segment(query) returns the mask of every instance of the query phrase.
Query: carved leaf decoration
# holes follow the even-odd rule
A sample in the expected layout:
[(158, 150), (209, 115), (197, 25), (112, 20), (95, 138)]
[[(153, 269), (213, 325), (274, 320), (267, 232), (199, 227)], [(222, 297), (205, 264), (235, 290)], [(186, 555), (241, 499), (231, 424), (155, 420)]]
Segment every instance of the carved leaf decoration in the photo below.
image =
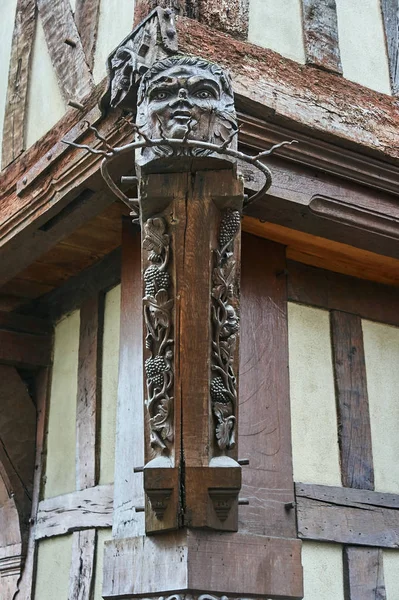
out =
[(231, 432), (233, 428), (235, 417), (231, 415), (231, 409), (229, 404), (215, 403), (214, 406), (214, 411), (217, 418), (218, 422), (216, 429), (216, 435), (218, 446), (222, 449), (227, 449), (230, 445), (230, 440)]
[(143, 304), (149, 306), (151, 313), (154, 318), (154, 324), (155, 328), (160, 325), (164, 327), (168, 327), (170, 322), (170, 312), (173, 306), (173, 299), (168, 299), (168, 293), (165, 289), (161, 289), (156, 293), (155, 297), (151, 296), (148, 296), (143, 299)]
[(223, 271), (224, 280), (227, 287), (232, 285), (234, 284), (235, 270), (235, 262), (233, 256), (231, 255), (228, 259), (224, 266)]
[(154, 252), (159, 255), (160, 255), (163, 249), (168, 245), (169, 241), (169, 236), (165, 232), (165, 224), (163, 219), (159, 218), (155, 218), (153, 219), (148, 219), (144, 226), (145, 237), (143, 241), (143, 249)]

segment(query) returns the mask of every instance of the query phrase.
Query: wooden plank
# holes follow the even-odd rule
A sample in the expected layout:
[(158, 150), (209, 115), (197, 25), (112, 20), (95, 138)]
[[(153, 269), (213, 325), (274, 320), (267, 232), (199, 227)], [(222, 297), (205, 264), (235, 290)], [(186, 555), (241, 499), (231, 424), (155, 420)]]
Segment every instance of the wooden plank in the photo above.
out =
[(383, 565), (383, 551), (379, 549), (349, 547), (344, 549), (343, 557), (345, 577), (344, 575), (345, 600), (387, 600), (384, 578)]
[(119, 283), (121, 279), (121, 250), (117, 249), (104, 258), (71, 278), (58, 288), (26, 307), (27, 312), (34, 312), (42, 317), (48, 318), (53, 322), (60, 318), (65, 313), (70, 312), (80, 307), (89, 298), (95, 294), (113, 287)]
[[(56, 72), (58, 83), (63, 97), (66, 102), (72, 99), (79, 101), (90, 92), (93, 86), (93, 79), (88, 67), (82, 45), (73, 17), (69, 0), (37, 0), (39, 13), (43, 27), (47, 45), (52, 63)], [(65, 40), (71, 40), (74, 45), (67, 44)]]
[(7, 365), (13, 365), (17, 367), (25, 367), (29, 368), (41, 366), (47, 366), (51, 364), (52, 356), (52, 337), (50, 336), (28, 334), (12, 331), (0, 330), (0, 364)]
[(101, 389), (102, 341), (104, 309), (104, 298), (102, 294), (96, 294), (83, 303), (80, 309), (80, 330), (78, 368), (78, 380), (76, 426), (76, 489), (80, 490), (95, 486), (97, 483), (99, 467), (99, 450), (97, 446), (98, 442), (101, 402)]
[(70, 572), (70, 576), (68, 600), (91, 600), (94, 583), (94, 567), (96, 540), (96, 529), (91, 529), (74, 533), (72, 549), (72, 558)]
[(361, 320), (359, 316), (339, 311), (330, 311), (333, 359), (338, 417), (342, 483), (344, 487), (374, 490), (374, 475), (372, 449), (370, 421), (366, 377), (366, 371)]
[(14, 331), (33, 334), (51, 335), (53, 331), (53, 327), (52, 323), (44, 319), (41, 319), (35, 316), (28, 315), (24, 315), (13, 313), (0, 311), (0, 329), (4, 329)]
[(35, 540), (70, 533), (77, 530), (93, 528), (104, 528), (112, 526), (113, 497), (113, 484), (107, 484), (43, 500), (39, 503), (35, 531)]
[(399, 24), (398, 5), (397, 0), (381, 0), (381, 5), (386, 39), (389, 63), (389, 68), (392, 92), (394, 95), (398, 95), (399, 91), (399, 30), (398, 28)]
[(90, 71), (92, 72), (93, 68), (98, 29), (98, 24), (100, 9), (100, 0), (77, 0), (75, 7), (75, 12), (74, 16), (77, 29), (79, 33), (82, 45)]
[(25, 149), (25, 119), (27, 99), (30, 59), (33, 43), (36, 12), (36, 0), (18, 0), (12, 40), (7, 93), (5, 108), (2, 147), (2, 170), (19, 156)]
[(132, 224), (128, 218), (123, 221), (122, 246), (121, 297), (120, 351), (117, 414), (115, 460), (115, 484), (113, 530), (113, 537), (121, 538), (144, 534), (144, 514), (135, 512), (135, 506), (144, 506), (143, 473), (134, 473), (133, 469), (144, 465), (144, 405), (143, 390), (142, 301), (141, 274), (141, 240), (140, 229)]
[(240, 529), (256, 534), (286, 537), (296, 537), (295, 513), (285, 509), (285, 504), (294, 501), (294, 487), (293, 483), (288, 369), (287, 308), (286, 303), (285, 256), (284, 247), (269, 241), (243, 234), (242, 238), (241, 325), (240, 401), (239, 418), (239, 448), (241, 458), (250, 458), (250, 464), (242, 468), (243, 487), (242, 496), (249, 499), (249, 506), (240, 507)]
[(301, 539), (309, 540), (335, 542), (343, 544), (366, 546), (378, 546), (384, 548), (399, 548), (399, 495), (347, 488), (296, 483), (296, 493), (298, 529), (298, 534)]
[(399, 294), (398, 288), (360, 279), (305, 265), (292, 261), (287, 261), (288, 277), (288, 296), (289, 300), (327, 309), (353, 313), (363, 318), (392, 325), (399, 326), (399, 314), (398, 310)]
[(303, 16), (303, 28), (306, 58), (306, 62), (332, 72), (342, 74), (342, 66), (340, 56), (338, 33), (337, 13), (335, 0), (303, 0), (302, 4)]

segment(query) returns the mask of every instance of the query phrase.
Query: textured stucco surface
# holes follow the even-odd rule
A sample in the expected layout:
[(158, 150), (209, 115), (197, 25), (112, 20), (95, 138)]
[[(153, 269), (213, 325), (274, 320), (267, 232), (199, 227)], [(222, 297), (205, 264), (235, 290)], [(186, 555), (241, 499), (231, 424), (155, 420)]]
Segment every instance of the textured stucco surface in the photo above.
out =
[(344, 77), (370, 88), (387, 94), (391, 93), (384, 31), (380, 4), (380, 0), (336, 0), (338, 24), (339, 43)]
[(93, 600), (102, 600), (102, 592), (103, 570), (104, 542), (112, 539), (112, 528), (107, 528), (105, 529), (101, 529), (97, 531), (97, 543), (96, 556), (95, 571), (94, 592), (94, 596)]
[(304, 600), (344, 600), (343, 577), (342, 546), (338, 544), (304, 542), (302, 546), (302, 561), (304, 576)]
[(327, 311), (289, 303), (288, 308), (289, 360), (293, 456), (294, 481), (331, 485), (341, 485), (334, 382), (331, 351), (329, 313)]
[(73, 535), (67, 535), (41, 540), (38, 545), (38, 554), (36, 574), (35, 596), (35, 600), (53, 600), (57, 599), (64, 600), (68, 599), (69, 580), (69, 576), (72, 552), (72, 543)]
[(55, 329), (54, 354), (48, 425), (45, 494), (46, 498), (70, 492), (75, 490), (75, 464), (77, 376), (80, 316), (79, 311), (75, 311), (58, 323)]
[(120, 318), (120, 299), (121, 287), (118, 285), (106, 294), (105, 303), (103, 349), (102, 380), (101, 438), (100, 439), (101, 444), (100, 467), (100, 484), (111, 483), (114, 477), (115, 440), (117, 395), (118, 377)]
[(98, 34), (95, 55), (93, 74), (95, 83), (100, 82), (106, 74), (106, 59), (111, 52), (131, 31), (133, 27), (134, 17), (134, 0), (101, 0), (98, 28)]
[(386, 590), (388, 600), (399, 600), (399, 550), (383, 550), (383, 556), (384, 574)]
[(32, 58), (29, 83), (27, 112), (26, 123), (26, 147), (28, 148), (50, 129), (65, 113), (66, 107), (58, 85), (55, 71), (53, 68), (45, 39), (43, 27), (39, 17), (36, 24), (36, 30), (32, 54)]
[(299, 0), (250, 0), (249, 11), (249, 24), (248, 41), (263, 47), (271, 49), (288, 58), (304, 63), (305, 59), (302, 25), (301, 5)]
[(364, 320), (362, 322), (370, 413), (371, 430), (375, 480), (375, 490), (380, 491), (399, 493), (399, 350), (399, 328)]
[(1, 4), (0, 13), (0, 37), (1, 41), (0, 48), (0, 149), (2, 142), (3, 125), (6, 102), (8, 79), (9, 64), (11, 51), (12, 38), (17, 0), (3, 0)]

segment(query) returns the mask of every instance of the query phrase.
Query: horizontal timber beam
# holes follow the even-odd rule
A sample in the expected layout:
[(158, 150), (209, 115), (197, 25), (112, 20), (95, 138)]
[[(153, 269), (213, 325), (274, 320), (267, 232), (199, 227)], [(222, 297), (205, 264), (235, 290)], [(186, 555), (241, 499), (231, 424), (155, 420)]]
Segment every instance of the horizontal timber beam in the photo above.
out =
[(36, 335), (0, 329), (0, 364), (24, 368), (44, 367), (51, 364), (52, 356), (52, 335)]
[(399, 494), (382, 493), (373, 491), (339, 487), (297, 483), (295, 486), (296, 494), (298, 529), (298, 536), (304, 540), (320, 541), (363, 546), (375, 546), (383, 548), (399, 548)]

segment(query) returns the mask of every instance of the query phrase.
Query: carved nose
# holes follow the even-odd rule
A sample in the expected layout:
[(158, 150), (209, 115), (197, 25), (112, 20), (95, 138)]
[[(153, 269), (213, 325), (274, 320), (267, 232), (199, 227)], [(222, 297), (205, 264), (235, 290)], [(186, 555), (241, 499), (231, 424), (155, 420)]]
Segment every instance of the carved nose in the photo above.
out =
[(181, 99), (187, 99), (187, 90), (186, 90), (183, 88), (181, 88), (178, 93), (178, 98)]

